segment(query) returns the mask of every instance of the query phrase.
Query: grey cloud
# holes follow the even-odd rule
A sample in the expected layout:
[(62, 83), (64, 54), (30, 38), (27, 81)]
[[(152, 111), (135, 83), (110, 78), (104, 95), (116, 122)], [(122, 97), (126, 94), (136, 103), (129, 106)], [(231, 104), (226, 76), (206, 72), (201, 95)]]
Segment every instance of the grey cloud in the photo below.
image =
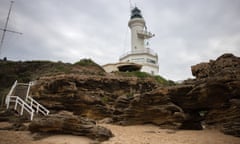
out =
[[(74, 62), (84, 57), (91, 58), (100, 64), (104, 64), (118, 61), (119, 56), (125, 52), (130, 50), (130, 33), (127, 25), (129, 18), (130, 11), (128, 1), (106, 0), (50, 0), (41, 0), (37, 1), (27, 0), (16, 0), (13, 9), (9, 24), (9, 28), (25, 33), (21, 36), (7, 33), (2, 53), (11, 59), (18, 60), (30, 60), (39, 59), (69, 62)], [(159, 54), (160, 74), (169, 79), (177, 80), (184, 79), (191, 77), (190, 66), (209, 59), (213, 59), (226, 52), (230, 52), (240, 56), (240, 0), (211, 0), (207, 1), (197, 0), (170, 0), (155, 0), (141, 1), (135, 0), (142, 11), (149, 30), (156, 34), (156, 37), (150, 40), (150, 46)], [(3, 27), (9, 6), (9, 0), (2, 0), (0, 3), (0, 27)]]

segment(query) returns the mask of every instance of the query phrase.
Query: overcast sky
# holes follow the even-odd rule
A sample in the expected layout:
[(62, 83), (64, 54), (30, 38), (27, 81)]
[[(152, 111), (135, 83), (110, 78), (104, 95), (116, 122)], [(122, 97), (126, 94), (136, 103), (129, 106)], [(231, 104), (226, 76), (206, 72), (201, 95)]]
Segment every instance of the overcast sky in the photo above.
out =
[[(130, 15), (130, 8), (128, 0), (15, 0), (10, 18), (8, 29), (18, 31), (24, 33), (22, 35), (7, 33), (1, 53), (1, 57), (5, 56), (12, 60), (47, 60), (67, 62), (73, 63), (83, 58), (90, 58), (101, 65), (108, 63), (118, 62), (119, 56), (130, 50), (130, 31), (128, 27), (128, 22)], [(191, 77), (191, 66), (201, 62), (206, 62), (210, 59), (215, 59), (224, 53), (232, 53), (237, 56), (240, 56), (240, 0), (132, 0), (133, 5), (137, 5), (141, 9), (148, 28), (156, 36), (150, 40), (150, 46), (154, 51), (158, 53), (160, 69), (159, 74), (168, 79), (175, 80), (181, 80)], [(10, 4), (10, 0), (0, 0), (0, 27), (3, 28), (7, 15)]]

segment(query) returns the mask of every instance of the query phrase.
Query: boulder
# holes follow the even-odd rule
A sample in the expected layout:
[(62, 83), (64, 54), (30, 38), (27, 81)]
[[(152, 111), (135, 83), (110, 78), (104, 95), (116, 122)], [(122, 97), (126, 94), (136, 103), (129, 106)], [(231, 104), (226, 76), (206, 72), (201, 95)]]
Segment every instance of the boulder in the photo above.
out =
[(112, 132), (104, 127), (99, 126), (98, 127), (94, 121), (87, 118), (82, 118), (84, 117), (74, 115), (68, 112), (62, 112), (64, 113), (55, 114), (47, 115), (49, 116), (35, 118), (30, 124), (28, 129), (32, 132), (49, 133), (54, 133), (69, 134), (81, 136), (86, 136), (93, 139), (101, 141), (107, 140), (111, 137), (113, 136)]

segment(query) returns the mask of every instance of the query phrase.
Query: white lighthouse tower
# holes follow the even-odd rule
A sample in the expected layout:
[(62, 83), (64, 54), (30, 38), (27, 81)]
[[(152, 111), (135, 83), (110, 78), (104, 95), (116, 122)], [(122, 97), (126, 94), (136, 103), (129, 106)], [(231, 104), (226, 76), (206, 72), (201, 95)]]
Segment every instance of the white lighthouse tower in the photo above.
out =
[(124, 54), (120, 57), (120, 62), (127, 62), (136, 63), (142, 65), (142, 67), (141, 71), (149, 73), (153, 75), (157, 75), (159, 71), (158, 59), (158, 55), (152, 50), (148, 47), (148, 44), (147, 39), (149, 39), (153, 37), (155, 35), (150, 32), (147, 31), (147, 29), (145, 21), (141, 13), (141, 10), (136, 7), (131, 10), (131, 16), (128, 25), (131, 30), (131, 51), (128, 52)]

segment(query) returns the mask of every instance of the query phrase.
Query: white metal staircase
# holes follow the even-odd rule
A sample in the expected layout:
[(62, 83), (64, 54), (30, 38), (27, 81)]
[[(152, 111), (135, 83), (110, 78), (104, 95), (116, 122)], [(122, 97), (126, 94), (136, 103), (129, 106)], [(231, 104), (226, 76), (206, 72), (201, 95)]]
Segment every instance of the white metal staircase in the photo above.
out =
[(18, 84), (17, 79), (11, 88), (6, 98), (5, 103), (7, 107), (7, 109), (10, 107), (11, 103), (14, 103), (14, 109), (17, 110), (18, 108), (20, 115), (23, 115), (24, 111), (28, 113), (30, 116), (30, 120), (33, 120), (34, 114), (38, 114), (47, 115), (49, 114), (49, 110), (48, 110), (31, 97), (29, 96), (30, 88), (33, 83), (32, 82), (28, 83), (19, 83)]

